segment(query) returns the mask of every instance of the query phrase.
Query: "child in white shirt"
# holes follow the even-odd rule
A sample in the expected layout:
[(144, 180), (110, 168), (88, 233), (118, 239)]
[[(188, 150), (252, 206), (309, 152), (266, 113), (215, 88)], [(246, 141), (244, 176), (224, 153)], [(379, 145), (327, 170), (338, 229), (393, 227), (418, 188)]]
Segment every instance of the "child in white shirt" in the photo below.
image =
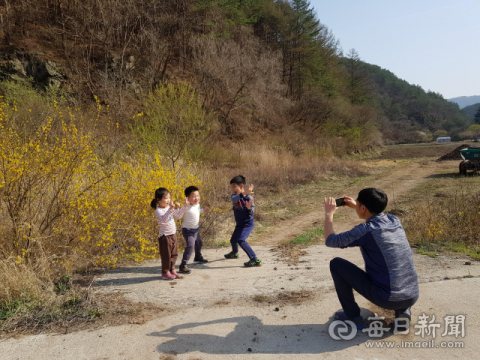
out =
[(191, 271), (188, 267), (187, 264), (194, 250), (195, 252), (194, 262), (207, 263), (209, 260), (204, 259), (201, 253), (202, 243), (199, 231), (199, 221), (201, 213), (208, 211), (208, 208), (201, 209), (199, 204), (200, 200), (199, 189), (194, 186), (190, 186), (185, 189), (185, 195), (190, 205), (183, 215), (182, 232), (184, 239), (185, 237), (186, 245), (182, 261), (179, 268), (179, 272), (185, 274), (191, 273)]

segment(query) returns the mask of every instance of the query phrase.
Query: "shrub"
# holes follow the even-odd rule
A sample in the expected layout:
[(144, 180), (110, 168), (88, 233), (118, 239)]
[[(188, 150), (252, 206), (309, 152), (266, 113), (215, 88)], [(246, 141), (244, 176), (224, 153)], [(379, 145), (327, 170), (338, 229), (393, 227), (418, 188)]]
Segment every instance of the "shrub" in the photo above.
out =
[(450, 194), (435, 198), (429, 201), (423, 201), (413, 208), (405, 219), (404, 224), (408, 237), (411, 241), (429, 244), (445, 244), (454, 243), (478, 249), (478, 235), (480, 232), (480, 193), (462, 192), (455, 192)]
[[(174, 199), (183, 199), (183, 189), (189, 185), (201, 185), (201, 181), (190, 173), (188, 166), (176, 171), (166, 168), (158, 149), (150, 154), (138, 153), (133, 157), (114, 153), (107, 157), (99, 155), (102, 144), (107, 140), (106, 132), (110, 135), (115, 133), (117, 127), (110, 121), (103, 121), (106, 133), (99, 132), (97, 125), (103, 107), (97, 102), (98, 117), (91, 120), (80, 119), (78, 112), (54, 104), (53, 114), (42, 121), (35, 119), (39, 125), (26, 132), (24, 124), (28, 124), (28, 119), (19, 119), (17, 105), (4, 102), (0, 104), (0, 215), (0, 261), (3, 267), (12, 267), (51, 283), (54, 278), (66, 272), (94, 264), (114, 267), (119, 259), (127, 258), (139, 261), (156, 256), (156, 225), (154, 215), (149, 205), (156, 188), (162, 186), (170, 190)], [(11, 298), (15, 292), (7, 288), (0, 291), (0, 301)], [(24, 290), (18, 288), (17, 294)]]
[(164, 87), (160, 87), (150, 94), (145, 105), (144, 117), (140, 114), (135, 116), (132, 131), (140, 137), (142, 144), (159, 150), (169, 161), (173, 169), (177, 168), (181, 159), (195, 161), (201, 159), (208, 150), (207, 141), (213, 121), (213, 115), (205, 110), (197, 99), (195, 92), (188, 84), (182, 83), (176, 85), (171, 83)]

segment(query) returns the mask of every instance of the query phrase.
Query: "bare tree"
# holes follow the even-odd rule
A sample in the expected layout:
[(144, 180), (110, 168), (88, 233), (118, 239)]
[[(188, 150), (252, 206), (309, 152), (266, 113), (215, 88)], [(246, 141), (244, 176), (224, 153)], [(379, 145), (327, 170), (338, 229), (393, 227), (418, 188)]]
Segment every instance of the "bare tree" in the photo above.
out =
[(238, 128), (239, 124), (234, 121), (234, 114), (253, 101), (254, 106), (261, 107), (265, 106), (265, 97), (272, 97), (279, 96), (283, 90), (280, 80), (280, 54), (264, 48), (257, 39), (246, 29), (241, 29), (235, 34), (233, 39), (214, 39), (197, 37), (193, 38), (190, 43), (192, 56), (192, 68), (197, 78), (200, 92), (203, 98), (204, 105), (218, 113), (223, 132), (228, 135), (232, 135)]

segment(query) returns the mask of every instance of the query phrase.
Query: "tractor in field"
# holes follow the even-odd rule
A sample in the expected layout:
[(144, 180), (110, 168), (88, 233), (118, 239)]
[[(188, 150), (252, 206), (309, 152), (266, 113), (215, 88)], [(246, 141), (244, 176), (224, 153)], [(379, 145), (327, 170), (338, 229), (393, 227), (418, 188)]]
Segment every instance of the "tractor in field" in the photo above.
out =
[(464, 149), (460, 150), (460, 154), (463, 160), (459, 165), (459, 173), (462, 175), (466, 175), (467, 171), (471, 171), (476, 172), (480, 170), (480, 147), (469, 147)]

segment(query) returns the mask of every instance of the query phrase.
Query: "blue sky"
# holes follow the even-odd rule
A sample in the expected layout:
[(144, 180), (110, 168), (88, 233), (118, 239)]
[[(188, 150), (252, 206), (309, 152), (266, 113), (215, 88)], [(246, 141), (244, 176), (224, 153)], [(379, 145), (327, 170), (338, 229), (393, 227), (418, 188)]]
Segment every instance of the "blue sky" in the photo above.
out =
[(354, 47), (363, 61), (378, 65), (391, 71), (397, 76), (413, 84), (419, 85), (426, 90), (431, 90), (441, 94), (446, 98), (461, 96), (480, 95), (480, 0), (404, 0), (400, 1), (384, 0), (310, 0), (311, 5), (315, 10), (320, 21), (330, 29), (338, 40), (345, 54)]

